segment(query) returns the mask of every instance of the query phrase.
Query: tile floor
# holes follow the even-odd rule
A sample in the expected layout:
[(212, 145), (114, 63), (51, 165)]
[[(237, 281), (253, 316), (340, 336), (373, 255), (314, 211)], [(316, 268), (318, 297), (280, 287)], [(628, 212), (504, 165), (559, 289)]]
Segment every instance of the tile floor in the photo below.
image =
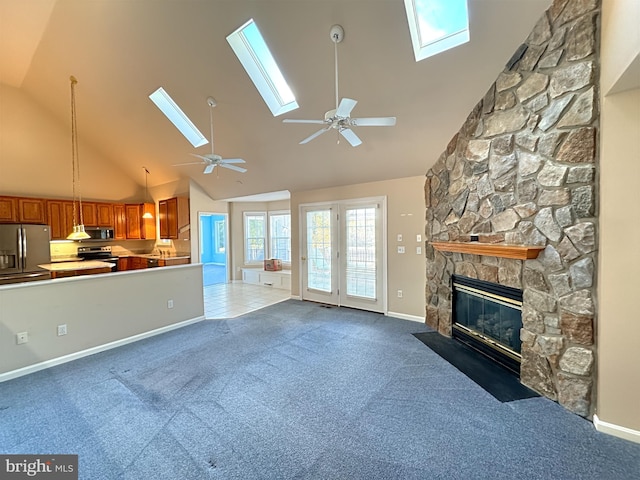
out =
[(205, 318), (210, 319), (232, 318), (266, 306), (286, 300), (291, 297), (290, 291), (257, 285), (246, 284), (239, 282), (234, 283), (224, 283), (206, 286), (204, 288), (204, 296)]

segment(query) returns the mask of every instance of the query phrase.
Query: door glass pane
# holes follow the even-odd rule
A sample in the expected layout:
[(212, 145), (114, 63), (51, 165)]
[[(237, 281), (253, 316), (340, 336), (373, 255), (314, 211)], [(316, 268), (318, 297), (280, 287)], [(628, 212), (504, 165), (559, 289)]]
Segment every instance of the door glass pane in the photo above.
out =
[(376, 208), (373, 207), (346, 209), (346, 294), (371, 299), (376, 299)]
[(308, 211), (306, 217), (307, 233), (307, 288), (312, 289), (319, 290), (331, 293), (332, 264), (331, 210), (323, 210), (321, 211)]

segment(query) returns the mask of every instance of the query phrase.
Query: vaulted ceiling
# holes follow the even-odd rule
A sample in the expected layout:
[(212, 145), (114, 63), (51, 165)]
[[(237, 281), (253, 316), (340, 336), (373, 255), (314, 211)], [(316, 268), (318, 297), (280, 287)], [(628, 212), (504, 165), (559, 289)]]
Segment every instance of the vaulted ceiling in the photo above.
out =
[[(2, 82), (22, 90), (67, 126), (69, 111), (69, 75), (76, 75), (80, 132), (86, 142), (132, 177), (139, 179), (142, 164), (154, 174), (148, 178), (150, 187), (191, 176), (214, 200), (282, 190), (297, 191), (420, 175), (427, 171), (546, 9), (551, 0), (469, 0), (471, 42), (418, 63), (414, 59), (403, 1), (395, 0), (0, 0), (2, 27), (0, 35), (0, 69)], [(274, 118), (227, 43), (225, 37), (250, 18), (255, 19), (298, 100), (299, 109)], [(346, 38), (338, 45), (340, 96), (359, 100), (352, 116), (397, 116), (396, 127), (360, 127), (357, 132), (364, 144), (354, 148), (331, 131), (302, 146), (297, 143), (318, 129), (315, 125), (282, 124), (282, 118), (322, 118), (334, 105), (334, 47), (328, 33), (333, 24), (343, 25)], [(214, 116), (216, 152), (224, 157), (243, 157), (249, 172), (243, 174), (227, 170), (205, 176), (200, 165), (173, 168), (174, 164), (193, 160), (190, 153), (209, 153), (210, 145), (194, 149), (157, 109), (147, 96), (162, 85), (202, 132), (209, 138), (209, 95), (217, 100)]]

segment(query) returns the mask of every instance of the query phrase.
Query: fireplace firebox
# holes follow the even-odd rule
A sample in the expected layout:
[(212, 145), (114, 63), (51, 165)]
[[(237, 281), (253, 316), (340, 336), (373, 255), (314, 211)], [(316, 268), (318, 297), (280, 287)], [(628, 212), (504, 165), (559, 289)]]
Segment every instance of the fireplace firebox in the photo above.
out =
[(493, 283), (457, 275), (453, 275), (453, 319), (452, 332), (453, 338), (464, 343), (505, 367), (516, 376), (520, 377), (521, 349), (520, 331), (522, 327), (522, 290)]

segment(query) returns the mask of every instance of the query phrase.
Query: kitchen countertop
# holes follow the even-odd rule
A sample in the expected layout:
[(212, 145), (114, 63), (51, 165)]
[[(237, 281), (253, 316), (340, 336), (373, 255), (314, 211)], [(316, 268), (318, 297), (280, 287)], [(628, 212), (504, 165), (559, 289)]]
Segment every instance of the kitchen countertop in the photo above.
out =
[(59, 262), (37, 265), (40, 267), (53, 272), (83, 270), (102, 268), (113, 268), (115, 265), (111, 263), (107, 262), (88, 260), (82, 261), (71, 261)]

